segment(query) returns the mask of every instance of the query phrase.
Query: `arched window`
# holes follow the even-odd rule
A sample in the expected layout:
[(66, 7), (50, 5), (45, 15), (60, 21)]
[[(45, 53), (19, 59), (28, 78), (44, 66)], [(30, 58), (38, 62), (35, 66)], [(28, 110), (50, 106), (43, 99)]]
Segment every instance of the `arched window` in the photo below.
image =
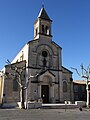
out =
[(43, 61), (42, 60), (43, 64), (43, 67), (46, 67), (47, 63), (46, 56), (47, 58), (47, 52), (46, 51), (42, 51)]
[(35, 32), (37, 37), (38, 32), (38, 28), (37, 27)]
[(67, 92), (67, 82), (65, 80), (63, 83), (63, 92)]
[(42, 32), (44, 35), (44, 25), (42, 25)]
[(50, 27), (46, 26), (45, 31), (48, 36), (49, 34), (49, 28)]

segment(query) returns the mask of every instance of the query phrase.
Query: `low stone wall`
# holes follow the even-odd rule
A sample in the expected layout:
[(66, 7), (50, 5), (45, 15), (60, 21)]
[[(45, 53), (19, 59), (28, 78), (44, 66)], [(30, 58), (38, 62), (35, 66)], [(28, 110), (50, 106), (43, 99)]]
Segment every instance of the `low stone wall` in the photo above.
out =
[[(54, 108), (58, 109), (59, 108), (64, 108), (65, 110), (65, 108), (69, 109), (72, 108), (85, 107), (86, 106), (86, 102), (84, 101), (75, 101), (75, 104), (71, 104), (71, 102), (67, 101), (66, 100), (64, 104), (58, 104), (60, 103), (56, 104), (52, 104), (54, 103), (48, 104), (44, 104), (40, 101), (41, 102), (32, 101), (34, 102), (29, 101), (27, 105), (27, 110), (28, 109), (32, 109), (43, 108)], [(10, 108), (17, 107), (21, 108), (21, 102), (16, 102), (18, 103), (5, 103), (4, 102), (3, 107)], [(26, 104), (24, 105), (26, 106)], [(26, 107), (25, 107), (25, 108), (26, 108)]]
[(28, 109), (41, 108), (42, 107), (42, 103), (40, 102), (29, 102), (27, 108), (28, 106)]
[(3, 103), (2, 108), (14, 108), (18, 107), (18, 104), (13, 102), (14, 103)]
[(84, 101), (75, 101), (75, 104), (80, 107), (85, 107), (86, 106), (86, 102)]

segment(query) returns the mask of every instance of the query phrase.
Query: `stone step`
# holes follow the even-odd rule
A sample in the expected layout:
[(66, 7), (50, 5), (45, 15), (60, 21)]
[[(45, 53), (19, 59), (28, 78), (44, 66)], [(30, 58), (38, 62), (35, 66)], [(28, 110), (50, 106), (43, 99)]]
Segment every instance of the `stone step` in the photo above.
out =
[(78, 108), (78, 105), (72, 104), (42, 104), (42, 108), (48, 108), (52, 109), (50, 108), (55, 109), (65, 109), (65, 108), (69, 109)]

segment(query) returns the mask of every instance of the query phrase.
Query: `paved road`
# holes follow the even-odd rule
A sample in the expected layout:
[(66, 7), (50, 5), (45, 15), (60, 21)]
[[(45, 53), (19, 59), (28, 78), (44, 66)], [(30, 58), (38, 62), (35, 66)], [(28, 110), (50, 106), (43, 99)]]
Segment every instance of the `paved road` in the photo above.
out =
[(90, 120), (90, 110), (87, 110), (79, 111), (79, 109), (68, 109), (67, 108), (66, 113), (64, 109), (31, 109), (27, 110), (13, 109), (0, 109), (0, 120)]

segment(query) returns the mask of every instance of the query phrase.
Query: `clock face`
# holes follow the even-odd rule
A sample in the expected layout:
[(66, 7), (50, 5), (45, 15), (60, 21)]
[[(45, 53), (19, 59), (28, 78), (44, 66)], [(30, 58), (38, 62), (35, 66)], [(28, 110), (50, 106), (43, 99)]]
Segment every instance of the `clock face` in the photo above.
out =
[(42, 54), (43, 57), (47, 57), (47, 52), (45, 51), (43, 51)]

